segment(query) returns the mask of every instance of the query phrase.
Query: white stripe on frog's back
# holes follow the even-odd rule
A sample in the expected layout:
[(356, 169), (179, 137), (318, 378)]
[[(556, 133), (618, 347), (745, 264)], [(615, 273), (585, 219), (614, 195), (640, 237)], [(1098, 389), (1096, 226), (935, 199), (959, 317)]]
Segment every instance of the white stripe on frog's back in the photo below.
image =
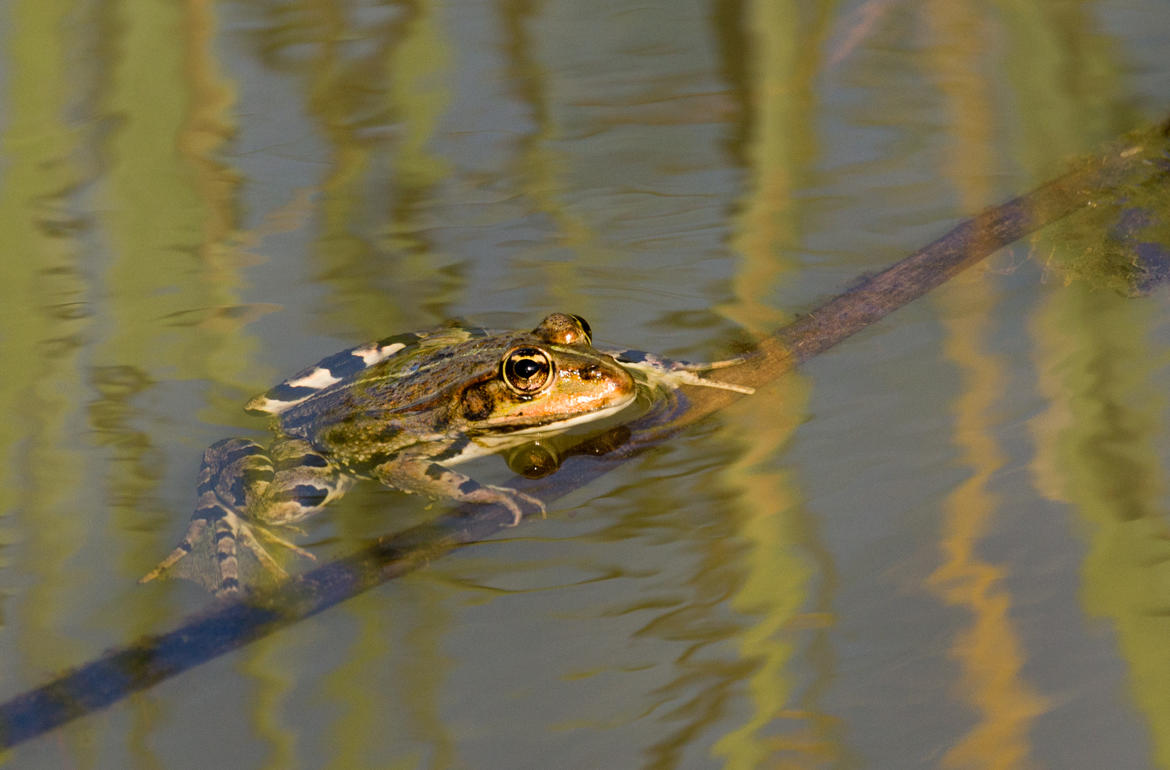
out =
[(383, 361), (406, 348), (417, 345), (420, 335), (406, 334), (354, 347), (332, 355), (301, 371), (259, 396), (252, 399), (245, 407), (247, 411), (274, 414), (279, 414), (336, 385), (351, 379), (361, 372)]

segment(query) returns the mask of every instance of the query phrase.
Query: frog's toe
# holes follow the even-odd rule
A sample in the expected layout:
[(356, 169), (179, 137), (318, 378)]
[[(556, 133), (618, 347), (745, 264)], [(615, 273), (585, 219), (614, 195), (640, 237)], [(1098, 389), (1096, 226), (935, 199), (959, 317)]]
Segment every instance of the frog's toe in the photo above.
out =
[[(285, 544), (285, 542), (263, 529), (255, 530), (248, 524), (233, 515), (230, 522), (225, 516), (224, 525), (217, 532), (217, 558), (220, 562), (223, 573), (226, 560), (235, 559), (235, 570), (238, 576), (240, 551), (239, 546), (243, 547), (248, 555), (255, 559), (265, 571), (280, 578), (287, 577), (286, 573), (256, 536), (256, 531), (261, 532), (268, 539)], [(297, 548), (290, 544), (286, 544), (291, 548)]]
[(203, 536), (210, 522), (205, 518), (196, 518), (192, 522), (178, 545), (153, 569), (138, 580), (140, 584), (152, 581), (168, 572), (179, 562), (192, 552)]
[(547, 515), (545, 504), (537, 498), (512, 488), (488, 485), (479, 487), (484, 494), (477, 502), (496, 503), (506, 508), (512, 513), (513, 519), (509, 526), (517, 526), (526, 515), (521, 503), (523, 503), (534, 508), (541, 513), (542, 518)]
[(140, 579), (141, 584), (163, 576), (189, 579), (218, 594), (237, 592), (240, 585), (236, 550), (237, 516), (220, 505), (207, 505), (196, 510), (185, 534), (173, 551), (152, 570)]
[[(307, 559), (315, 561), (317, 557), (307, 550), (300, 547), (288, 540), (277, 535), (266, 527), (258, 527), (256, 531), (268, 542), (279, 546)], [(288, 526), (286, 528), (303, 535), (305, 530), (299, 527)], [(264, 550), (262, 545), (253, 538), (252, 539), (256, 548)]]

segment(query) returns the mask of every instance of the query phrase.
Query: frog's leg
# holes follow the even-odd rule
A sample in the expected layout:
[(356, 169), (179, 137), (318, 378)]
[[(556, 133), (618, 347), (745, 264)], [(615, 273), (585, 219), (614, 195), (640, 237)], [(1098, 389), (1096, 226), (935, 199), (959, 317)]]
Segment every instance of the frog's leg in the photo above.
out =
[(439, 463), (408, 454), (394, 457), (375, 467), (372, 472), (373, 477), (384, 484), (408, 492), (417, 492), (437, 498), (446, 498), (458, 501), (482, 504), (498, 504), (508, 509), (514, 517), (511, 526), (517, 526), (525, 515), (523, 505), (531, 506), (544, 515), (546, 506), (539, 499), (512, 488), (484, 485), (465, 475)]
[(242, 439), (226, 439), (211, 446), (205, 451), (198, 478), (196, 506), (189, 527), (175, 549), (149, 573), (141, 578), (139, 582), (148, 582), (180, 565), (177, 573), (194, 580), (219, 593), (237, 591), (240, 586), (236, 542), (243, 516), (247, 510), (249, 497), (255, 497), (255, 488), (265, 489), (270, 483), (274, 474), (271, 462), (260, 444)]
[[(291, 527), (345, 492), (352, 482), (305, 442), (297, 439), (277, 439), (268, 453), (257, 443), (239, 438), (217, 442), (206, 450), (199, 476), (197, 505), (190, 524), (180, 543), (158, 566), (139, 581), (146, 582), (174, 569), (174, 574), (200, 582), (218, 594), (237, 592), (259, 565), (261, 575), (284, 577), (285, 573), (260, 540), (279, 545), (312, 559), (312, 555), (272, 532), (271, 527)], [(241, 556), (246, 567), (241, 575)]]
[(697, 363), (670, 360), (651, 353), (629, 350), (605, 351), (626, 368), (641, 373), (648, 381), (674, 388), (684, 385), (717, 388), (750, 395), (756, 391), (752, 387), (713, 380), (705, 377), (700, 373), (743, 364), (746, 359), (742, 357), (711, 362)]

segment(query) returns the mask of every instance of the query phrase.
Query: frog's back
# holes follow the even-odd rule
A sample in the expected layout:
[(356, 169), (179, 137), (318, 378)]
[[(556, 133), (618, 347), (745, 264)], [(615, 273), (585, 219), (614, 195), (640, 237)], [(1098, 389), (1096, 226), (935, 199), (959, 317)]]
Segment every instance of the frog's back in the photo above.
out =
[(457, 349), (470, 345), (487, 336), (486, 330), (447, 326), (429, 330), (397, 335), (350, 348), (331, 355), (291, 376), (272, 388), (250, 400), (245, 407), (248, 412), (276, 415), (284, 420), (309, 407), (316, 413), (339, 395), (363, 388), (365, 382), (383, 381), (401, 394), (388, 394), (395, 403), (407, 408), (416, 399), (408, 394), (418, 389), (418, 379), (433, 376), (435, 364), (457, 355)]

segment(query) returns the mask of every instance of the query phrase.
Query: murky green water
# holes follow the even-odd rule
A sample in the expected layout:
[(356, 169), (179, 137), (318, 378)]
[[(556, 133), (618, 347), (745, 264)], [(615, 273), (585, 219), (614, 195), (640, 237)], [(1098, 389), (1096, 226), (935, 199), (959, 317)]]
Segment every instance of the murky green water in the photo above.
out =
[[(492, 326), (530, 325), (554, 308), (586, 315), (600, 340), (692, 359), (715, 357), (943, 233), (958, 218), (1050, 179), (1067, 160), (1168, 109), (1170, 16), (1162, 2), (734, 2), (100, 3), (12, 0), (0, 7), (0, 411), (0, 697), (9, 698), (115, 645), (171, 627), (207, 601), (200, 589), (181, 583), (135, 584), (173, 545), (186, 525), (202, 448), (227, 435), (264, 435), (240, 407), (252, 395), (329, 351), (459, 316)], [(1166, 386), (1170, 317), (1166, 292), (1138, 301), (1064, 281), (1047, 267), (1055, 244), (1021, 244), (754, 397), (566, 499), (538, 519), (7, 753), (17, 767), (761, 768), (766, 767), (1170, 767), (1170, 539)], [(432, 514), (425, 501), (363, 486), (311, 525), (303, 542), (325, 559)]]

